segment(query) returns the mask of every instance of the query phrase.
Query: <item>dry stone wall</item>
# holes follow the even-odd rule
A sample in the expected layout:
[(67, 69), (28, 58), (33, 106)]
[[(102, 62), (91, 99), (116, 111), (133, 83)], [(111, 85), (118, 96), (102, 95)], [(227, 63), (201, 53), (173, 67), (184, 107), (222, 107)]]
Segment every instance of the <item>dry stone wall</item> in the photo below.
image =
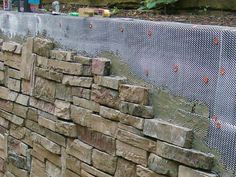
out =
[(149, 101), (150, 89), (139, 86), (129, 85), (124, 77), (110, 76), (111, 60), (104, 58), (91, 58), (80, 56), (71, 51), (56, 50), (52, 41), (40, 38), (28, 38), (23, 45), (17, 43), (0, 41), (1, 46), (0, 61), (0, 176), (13, 177), (104, 177), (217, 177), (211, 171), (214, 164), (214, 156), (192, 149), (193, 133), (191, 129), (174, 125), (158, 119), (154, 119), (153, 109)]

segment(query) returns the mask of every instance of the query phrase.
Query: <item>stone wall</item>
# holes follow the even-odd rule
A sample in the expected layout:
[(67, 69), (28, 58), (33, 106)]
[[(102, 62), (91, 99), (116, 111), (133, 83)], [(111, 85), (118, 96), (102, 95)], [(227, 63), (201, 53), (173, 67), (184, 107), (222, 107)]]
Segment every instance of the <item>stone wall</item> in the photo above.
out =
[(40, 38), (28, 38), (23, 45), (13, 42), (6, 42), (0, 41), (1, 46), (0, 59), (0, 169), (0, 176), (13, 177), (42, 177), (46, 176), (55, 177), (136, 177), (217, 177), (211, 171), (214, 164), (214, 156), (192, 149), (193, 133), (191, 129), (171, 124), (159, 119), (154, 119), (153, 108), (150, 104), (149, 98), (150, 89), (136, 85), (130, 85), (124, 77), (110, 76), (111, 60), (104, 58), (89, 58), (78, 55), (74, 52), (55, 49), (52, 41)]

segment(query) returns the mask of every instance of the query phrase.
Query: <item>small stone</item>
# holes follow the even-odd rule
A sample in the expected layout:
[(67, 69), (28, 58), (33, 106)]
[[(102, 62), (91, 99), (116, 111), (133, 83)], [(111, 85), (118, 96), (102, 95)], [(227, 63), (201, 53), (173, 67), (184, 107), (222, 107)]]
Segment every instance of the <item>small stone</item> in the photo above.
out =
[(72, 96), (74, 96), (82, 98), (89, 100), (91, 96), (91, 90), (89, 89), (84, 88), (80, 87), (72, 87), (72, 94), (71, 92)]
[(91, 166), (84, 163), (81, 164), (81, 169), (89, 173), (90, 174), (91, 174), (97, 177), (112, 177), (112, 176), (105, 173)]
[(63, 101), (59, 100), (56, 100), (55, 103), (55, 115), (63, 119), (70, 120), (70, 108), (71, 104), (68, 102)]
[(89, 163), (87, 164), (91, 164), (92, 158), (92, 147), (78, 140), (74, 140), (71, 144), (71, 145), (68, 146), (66, 152), (71, 155), (79, 159), (84, 162)]
[(117, 167), (116, 172), (114, 177), (136, 177), (136, 164), (133, 163), (122, 158), (118, 158)]
[(180, 165), (179, 168), (179, 172), (178, 177), (218, 177), (218, 175), (208, 173), (197, 170), (184, 166)]
[(64, 100), (70, 102), (72, 101), (72, 90), (70, 86), (66, 86), (63, 84), (61, 84), (57, 83), (56, 86), (56, 96), (54, 96), (58, 99)]
[(78, 138), (82, 141), (100, 150), (108, 153), (112, 155), (116, 154), (115, 153), (116, 148), (115, 145), (115, 138), (113, 138), (102, 133), (89, 129), (89, 128), (78, 125)]
[(77, 137), (77, 129), (76, 124), (70, 122), (66, 122), (58, 120), (56, 122), (56, 132), (57, 132), (65, 136), (72, 137)]
[(66, 159), (66, 167), (72, 171), (76, 173), (80, 174), (81, 166), (81, 161), (72, 156), (68, 155)]
[(37, 109), (31, 108), (29, 107), (27, 114), (27, 119), (32, 120), (36, 122), (38, 121), (38, 113)]
[(59, 145), (64, 146), (62, 147), (66, 147), (66, 137), (63, 135), (59, 135), (61, 134), (55, 133), (55, 132), (48, 129), (45, 129), (46, 138), (58, 144)]
[(63, 75), (64, 74), (60, 73), (50, 70), (42, 68), (40, 68), (36, 67), (35, 71), (35, 75), (39, 77), (40, 77), (50, 80), (58, 82), (62, 82), (63, 76)]
[(8, 84), (7, 84), (9, 89), (17, 92), (20, 92), (21, 84), (20, 80), (15, 79), (11, 78), (8, 78)]
[(38, 124), (43, 127), (44, 127), (53, 131), (55, 131), (56, 127), (56, 122), (41, 116), (39, 116), (38, 120)]
[(109, 88), (116, 90), (118, 90), (120, 85), (121, 84), (125, 83), (127, 79), (125, 77), (115, 76), (94, 76), (94, 81), (97, 85)]
[(102, 106), (100, 106), (100, 115), (105, 118), (115, 121), (120, 121), (122, 123), (133, 126), (134, 127), (141, 130), (143, 129), (144, 121), (144, 119), (130, 115), (122, 113), (120, 111), (106, 107)]
[(15, 42), (3, 42), (2, 49), (3, 51), (7, 52), (11, 52), (16, 54), (20, 54), (22, 49), (22, 46), (19, 44)]
[(13, 108), (13, 112), (14, 114), (23, 118), (26, 118), (27, 116), (28, 107), (18, 104), (14, 103)]
[(51, 41), (50, 40), (36, 37), (37, 38), (34, 38), (33, 48), (33, 52), (36, 54), (40, 55), (41, 56), (49, 57), (50, 55), (50, 49), (51, 51), (54, 47), (54, 43)]
[(8, 77), (13, 78), (19, 80), (21, 79), (20, 75), (20, 71), (16, 70), (17, 69), (13, 69), (8, 67), (7, 69), (7, 73)]
[(53, 103), (54, 103), (56, 89), (55, 86), (56, 86), (55, 83), (45, 79), (38, 77), (36, 77), (35, 84), (33, 91), (33, 95), (37, 98)]
[(30, 106), (44, 111), (49, 113), (53, 113), (55, 109), (55, 108), (54, 104), (49, 103), (38, 99), (36, 99), (32, 97), (30, 97)]
[(117, 135), (117, 139), (123, 142), (128, 144), (142, 149), (150, 152), (154, 152), (155, 154), (156, 146), (156, 142), (147, 138), (139, 136), (129, 132), (119, 129), (118, 128)]
[(94, 112), (99, 112), (100, 110), (100, 105), (97, 103), (93, 101), (77, 97), (73, 96), (73, 104), (79, 106), (83, 108), (88, 109)]
[(78, 124), (83, 126), (87, 126), (88, 123), (90, 119), (90, 117), (92, 113), (93, 112), (87, 109), (82, 108), (77, 106), (71, 105), (71, 117), (73, 121), (74, 122)]
[(121, 100), (120, 106), (120, 110), (121, 112), (135, 116), (146, 118), (153, 118), (154, 114), (153, 112), (153, 108), (151, 106), (137, 105), (139, 104), (130, 103), (122, 101)]
[(60, 177), (61, 175), (61, 169), (49, 161), (46, 161), (46, 171), (47, 177)]
[(161, 175), (154, 172), (140, 165), (137, 165), (137, 167), (136, 171), (137, 177), (167, 177), (162, 175)]
[(101, 87), (95, 84), (92, 85), (91, 100), (92, 100), (102, 105), (117, 109), (119, 109), (119, 101), (120, 103), (119, 93), (118, 91), (110, 89), (103, 87)]
[(81, 170), (81, 176), (84, 177), (96, 177), (92, 175), (83, 170)]
[(110, 74), (111, 62), (109, 59), (103, 58), (94, 58), (92, 61), (92, 73), (96, 75), (99, 75), (106, 76)]
[(75, 86), (89, 88), (91, 87), (93, 80), (91, 77), (82, 77), (72, 76), (64, 75), (62, 82), (62, 83), (66, 85)]
[(16, 103), (18, 103), (22, 105), (27, 106), (29, 101), (29, 96), (21, 94), (19, 94), (16, 100)]
[(10, 91), (9, 90), (8, 88), (0, 86), (0, 98), (6, 100), (8, 100)]
[(74, 55), (73, 61), (77, 62), (84, 65), (91, 65), (92, 63), (92, 59), (91, 58), (78, 55), (76, 55), (75, 57)]
[(72, 171), (71, 171), (67, 169), (66, 168), (65, 175), (67, 177), (80, 177), (80, 176)]
[(210, 154), (207, 154), (196, 150), (190, 149), (186, 149), (173, 145), (164, 142), (158, 141), (157, 142), (157, 147), (156, 154), (164, 158), (176, 161), (189, 166), (191, 167), (198, 168), (202, 169), (209, 170), (213, 167), (214, 159), (214, 155)]
[(35, 158), (32, 158), (32, 162), (30, 174), (32, 175), (30, 176), (41, 177), (46, 177), (46, 167), (44, 163)]
[(187, 148), (191, 148), (193, 139), (193, 133), (191, 129), (186, 128), (174, 125), (167, 122), (155, 119), (151, 120), (145, 120), (144, 127), (144, 134), (151, 137), (174, 144), (178, 146)]
[(68, 61), (72, 61), (73, 59), (74, 54), (75, 56), (75, 52), (71, 51), (55, 50), (51, 50), (50, 53), (50, 57), (53, 59)]
[(143, 150), (138, 148), (124, 143), (120, 141), (116, 141), (116, 155), (119, 156), (120, 156), (135, 163), (143, 165), (145, 168), (147, 165), (147, 151)]
[(92, 158), (92, 163), (94, 167), (98, 169), (108, 173), (112, 175), (114, 175), (116, 168), (117, 157), (115, 157), (101, 151), (99, 151), (95, 149), (93, 149)]
[(122, 101), (125, 101), (138, 104), (147, 105), (148, 105), (149, 101), (149, 89), (148, 89), (144, 87), (131, 85), (127, 85), (123, 84), (124, 85), (121, 85), (119, 90), (120, 92), (120, 97)]
[(152, 153), (151, 153), (148, 159), (148, 168), (157, 173), (160, 174), (166, 175), (172, 177), (177, 177), (178, 175), (178, 168), (179, 164), (173, 161), (168, 160), (156, 155)]
[(5, 65), (15, 69), (20, 70), (21, 66), (21, 57), (20, 55), (16, 55), (11, 53), (3, 53), (4, 63)]
[(34, 142), (39, 144), (43, 147), (49, 151), (54, 154), (59, 154), (61, 153), (61, 149), (60, 146), (44, 137), (38, 134), (33, 132), (32, 134), (32, 138)]

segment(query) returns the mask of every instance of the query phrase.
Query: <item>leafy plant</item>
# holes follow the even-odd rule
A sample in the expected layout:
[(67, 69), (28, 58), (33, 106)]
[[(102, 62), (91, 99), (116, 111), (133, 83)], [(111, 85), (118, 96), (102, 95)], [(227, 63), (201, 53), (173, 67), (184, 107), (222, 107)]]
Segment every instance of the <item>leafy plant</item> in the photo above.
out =
[(178, 1), (179, 0), (145, 0), (141, 2), (142, 6), (138, 9), (141, 10), (148, 10), (156, 8), (164, 8), (162, 7), (166, 8), (167, 5), (172, 4)]

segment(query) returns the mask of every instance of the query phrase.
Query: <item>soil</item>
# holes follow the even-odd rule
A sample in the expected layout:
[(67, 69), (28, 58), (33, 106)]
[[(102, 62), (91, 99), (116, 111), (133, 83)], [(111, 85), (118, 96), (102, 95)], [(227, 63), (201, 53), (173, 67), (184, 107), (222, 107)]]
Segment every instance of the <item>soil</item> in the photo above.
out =
[(115, 15), (112, 16), (115, 17), (127, 17), (131, 18), (148, 20), (155, 21), (166, 21), (177, 22), (195, 24), (208, 25), (212, 25), (227, 26), (236, 27), (236, 13), (230, 12), (221, 12), (217, 11), (215, 12), (211, 11), (207, 12), (197, 12), (198, 14), (189, 13), (170, 15), (162, 15), (157, 11), (146, 11), (148, 12), (143, 11), (143, 12), (135, 10), (121, 10)]

